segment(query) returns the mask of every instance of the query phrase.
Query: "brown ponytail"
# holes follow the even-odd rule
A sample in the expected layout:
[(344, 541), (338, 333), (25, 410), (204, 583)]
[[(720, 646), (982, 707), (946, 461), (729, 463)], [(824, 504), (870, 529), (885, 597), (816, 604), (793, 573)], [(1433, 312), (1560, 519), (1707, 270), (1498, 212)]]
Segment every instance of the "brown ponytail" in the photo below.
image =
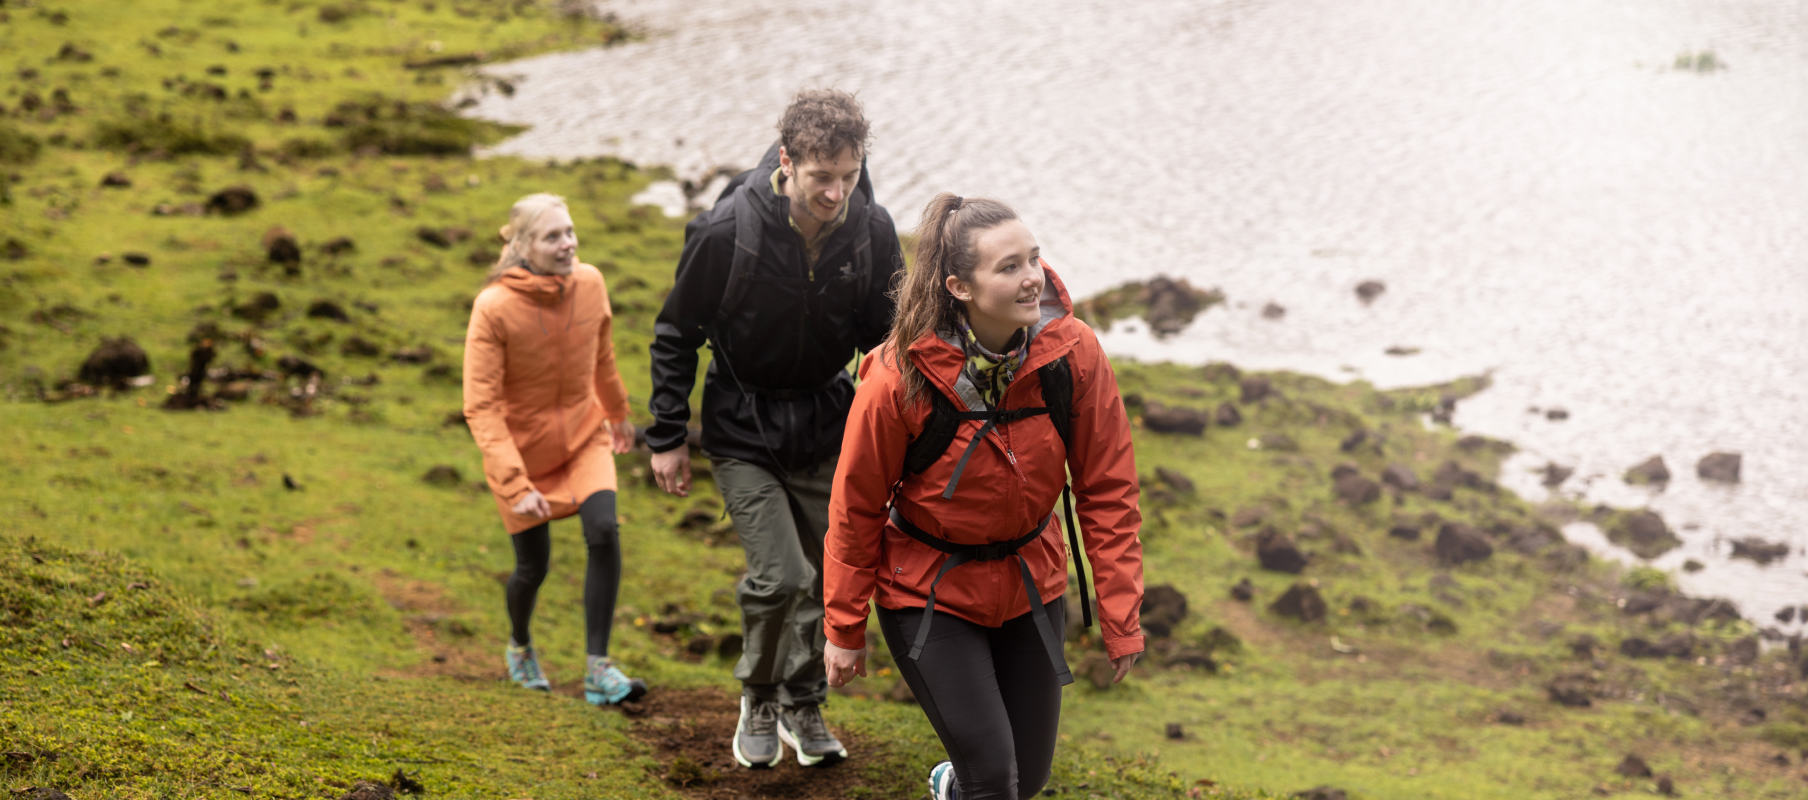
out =
[(931, 390), (925, 377), (909, 359), (909, 346), (920, 338), (938, 331), (955, 331), (965, 306), (946, 289), (946, 278), (949, 274), (971, 283), (977, 260), (973, 239), (976, 233), (1018, 218), (1014, 210), (1001, 201), (985, 198), (965, 199), (950, 193), (941, 193), (928, 203), (918, 226), (914, 265), (894, 292), (896, 317), (889, 341), (905, 386), (904, 406), (908, 408)]

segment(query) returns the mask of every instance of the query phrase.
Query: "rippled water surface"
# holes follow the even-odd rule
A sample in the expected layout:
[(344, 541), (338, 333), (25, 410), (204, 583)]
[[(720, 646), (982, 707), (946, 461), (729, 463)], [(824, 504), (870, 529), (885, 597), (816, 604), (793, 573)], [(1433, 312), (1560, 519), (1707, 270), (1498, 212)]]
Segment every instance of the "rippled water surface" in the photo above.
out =
[[(483, 95), (474, 114), (534, 126), (497, 150), (551, 158), (611, 154), (696, 177), (718, 166), (750, 166), (773, 137), (776, 115), (797, 88), (830, 85), (859, 92), (875, 127), (871, 163), (881, 201), (907, 226), (935, 191), (995, 195), (1017, 206), (1078, 295), (1163, 272), (1224, 289), (1232, 300), (1172, 338), (1156, 342), (1134, 321), (1104, 335), (1112, 352), (1149, 359), (1219, 360), (1399, 386), (1492, 370), (1496, 386), (1459, 407), (1457, 425), (1521, 445), (1503, 481), (1535, 500), (1546, 493), (1529, 470), (1551, 460), (1579, 468), (1559, 492), (1661, 510), (1686, 544), (1654, 563), (1671, 569), (1694, 557), (1709, 569), (1678, 577), (1690, 592), (1734, 597), (1756, 619), (1808, 597), (1808, 136), (1808, 5), (1797, 0), (1453, 3), (1438, 0), (1148, 1), (1138, 3), (788, 0), (643, 0), (600, 4), (648, 33), (636, 44), (496, 66), (491, 74), (521, 76), (514, 96)], [(1744, 483), (1708, 485), (1693, 475), (1697, 458), (1717, 449), (1744, 453)], [(1728, 559), (1730, 539), (1747, 536), (1791, 542), (1796, 553), (1767, 567)], [(1662, 493), (1624, 486), (1619, 473), (1655, 453), (1678, 475)], [(1385, 280), (1387, 292), (1365, 307), (1351, 291), (1363, 279)], [(1723, 70), (1679, 69), (1678, 56), (1709, 53)], [(1589, 529), (1573, 536), (1630, 559)], [(1560, 423), (1526, 410), (1557, 406), (1571, 413)], [(1259, 315), (1269, 301), (1288, 309), (1278, 321)], [(1410, 357), (1384, 355), (1392, 345), (1421, 349)]]

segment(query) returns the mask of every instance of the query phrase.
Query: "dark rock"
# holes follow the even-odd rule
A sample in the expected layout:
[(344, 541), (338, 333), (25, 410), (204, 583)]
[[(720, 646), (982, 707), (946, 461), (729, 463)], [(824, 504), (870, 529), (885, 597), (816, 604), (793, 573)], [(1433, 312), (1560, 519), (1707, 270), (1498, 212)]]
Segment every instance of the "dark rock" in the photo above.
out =
[(1580, 660), (1589, 660), (1594, 658), (1600, 643), (1592, 634), (1582, 634), (1570, 640), (1569, 644), (1573, 657)]
[[(500, 258), (500, 253), (493, 249), (485, 247), (477, 247), (469, 252), (466, 259), (469, 264), (475, 267), (487, 267), (497, 264)], [(1125, 399), (1126, 405), (1136, 405), (1129, 401), (1128, 395)], [(1140, 403), (1140, 396), (1137, 396), (1138, 404)]]
[(1352, 452), (1369, 440), (1369, 432), (1362, 429), (1358, 429), (1350, 434), (1340, 441), (1340, 450), (1347, 453)]
[(1165, 724), (1165, 735), (1167, 739), (1174, 740), (1182, 740), (1186, 738), (1184, 727), (1181, 723), (1170, 722)]
[(346, 356), (372, 358), (380, 356), (382, 351), (377, 344), (358, 336), (351, 336), (341, 344), (341, 354)]
[(421, 479), (428, 484), (445, 488), (452, 488), (462, 484), (462, 477), (459, 471), (455, 466), (444, 464), (432, 466)]
[(1257, 541), (1257, 554), (1262, 567), (1269, 570), (1294, 574), (1300, 573), (1308, 563), (1308, 559), (1297, 547), (1290, 537), (1270, 529), (1263, 532)]
[(1326, 603), (1316, 588), (1304, 583), (1296, 583), (1285, 593), (1269, 606), (1270, 611), (1281, 616), (1292, 617), (1308, 623), (1320, 621), (1325, 617), (1327, 609)]
[(1147, 299), (1147, 309), (1145, 320), (1157, 335), (1164, 336), (1179, 332), (1189, 324), (1199, 311), (1221, 297), (1214, 291), (1202, 291), (1194, 289), (1184, 280), (1175, 281), (1163, 276), (1158, 276), (1147, 283), (1145, 291)]
[(1571, 414), (1564, 408), (1558, 407), (1554, 407), (1546, 410), (1545, 415), (1548, 420), (1555, 421), (1560, 421), (1567, 420)]
[(424, 226), (417, 228), (415, 234), (420, 241), (437, 248), (446, 249), (453, 246), (453, 241), (444, 231), (430, 227)]
[(1654, 643), (1639, 637), (1629, 637), (1620, 643), (1620, 654), (1634, 658), (1688, 658), (1693, 656), (1696, 645), (1694, 638), (1689, 633), (1674, 634)]
[(360, 780), (355, 783), (351, 790), (340, 798), (340, 800), (395, 800), (398, 794), (390, 787), (383, 784)]
[(1731, 541), (1733, 557), (1751, 560), (1761, 565), (1767, 565), (1773, 561), (1789, 556), (1790, 547), (1786, 544), (1769, 542), (1753, 537), (1747, 537)]
[(293, 272), (301, 263), (301, 250), (294, 237), (286, 234), (271, 237), (266, 246), (266, 252), (269, 262), (284, 266), (286, 271)]
[(9, 260), (21, 260), (27, 257), (31, 252), (28, 246), (15, 237), (8, 237), (0, 245), (0, 254)]
[(1506, 545), (1517, 552), (1528, 555), (1534, 554), (1562, 540), (1558, 534), (1542, 527), (1528, 526), (1520, 526), (1512, 529), (1506, 539)]
[(1796, 608), (1793, 606), (1786, 606), (1773, 616), (1778, 621), (1787, 624), (1794, 620), (1796, 613)]
[(325, 376), (325, 372), (313, 364), (293, 355), (285, 355), (278, 359), (277, 366), (286, 377), (297, 378), (306, 378), (311, 375), (317, 375)]
[(1422, 487), (1421, 492), (1427, 499), (1443, 502), (1452, 500), (1453, 494), (1453, 487), (1445, 484), (1435, 482)]
[(1170, 636), (1174, 627), (1179, 625), (1187, 616), (1187, 601), (1185, 596), (1169, 583), (1147, 587), (1141, 608), (1140, 619), (1143, 629), (1155, 638), (1164, 639)]
[(1102, 690), (1109, 689), (1113, 684), (1115, 676), (1115, 668), (1105, 653), (1094, 651), (1084, 657), (1074, 671), (1077, 677), (1085, 678), (1096, 688)]
[(281, 301), (275, 294), (268, 292), (262, 292), (255, 295), (249, 300), (232, 308), (233, 315), (259, 325), (281, 308)]
[(1482, 535), (1469, 526), (1458, 523), (1446, 523), (1441, 526), (1434, 546), (1437, 556), (1446, 563), (1454, 565), (1472, 561), (1487, 560), (1493, 554), (1493, 548)]
[(737, 659), (742, 653), (745, 643), (744, 636), (739, 633), (729, 633), (722, 636), (716, 643), (716, 653), (719, 658), (725, 660)]
[(1324, 785), (1295, 793), (1291, 796), (1303, 800), (1347, 800), (1347, 795), (1344, 790)]
[(1488, 440), (1484, 437), (1470, 433), (1459, 438), (1456, 444), (1459, 449), (1467, 453), (1473, 453), (1487, 446)]
[(1548, 488), (1557, 488), (1575, 472), (1573, 467), (1560, 465), (1550, 461), (1543, 469), (1542, 485)]
[(1248, 602), (1252, 600), (1255, 592), (1255, 588), (1248, 578), (1244, 578), (1231, 588), (1230, 594), (1233, 599), (1243, 602)]
[(1781, 767), (1788, 767), (1793, 764), (1786, 753), (1779, 752), (1765, 760), (1772, 764)]
[(129, 337), (121, 337), (116, 339), (105, 339), (87, 356), (78, 371), (78, 380), (84, 384), (122, 389), (128, 386), (131, 379), (149, 373), (150, 367), (147, 354)]
[(1167, 407), (1150, 401), (1145, 408), (1143, 416), (1144, 427), (1152, 431), (1167, 433), (1175, 433), (1196, 436), (1201, 436), (1207, 426), (1209, 417), (1203, 412), (1194, 409), (1177, 407)]
[(1568, 707), (1590, 707), (1592, 703), (1593, 686), (1591, 681), (1585, 675), (1565, 675), (1556, 678), (1546, 686), (1547, 692), (1552, 701)]
[(1396, 520), (1388, 530), (1388, 536), (1408, 541), (1418, 541), (1421, 536), (1421, 529), (1420, 525), (1409, 520)]
[(1409, 467), (1402, 464), (1394, 463), (1388, 465), (1382, 473), (1382, 482), (1401, 491), (1417, 491), (1421, 485), (1416, 473)]
[(1242, 508), (1235, 512), (1229, 520), (1234, 527), (1241, 528), (1253, 527), (1262, 523), (1268, 514), (1268, 508), (1261, 506), (1254, 506)]
[(1570, 573), (1581, 569), (1588, 563), (1589, 557), (1588, 551), (1584, 546), (1573, 544), (1563, 544), (1547, 552), (1543, 558), (1548, 568), (1557, 573)]
[(1332, 552), (1343, 555), (1360, 556), (1364, 553), (1359, 544), (1349, 536), (1342, 534), (1335, 534), (1332, 540), (1331, 547)]
[(1740, 481), (1740, 474), (1742, 458), (1740, 453), (1716, 452), (1708, 455), (1699, 460), (1697, 467), (1698, 476), (1702, 479), (1723, 482), (1736, 483)]
[(1670, 480), (1671, 475), (1661, 455), (1655, 455), (1628, 470), (1624, 476), (1625, 482), (1632, 485), (1665, 484)]
[(1669, 529), (1660, 515), (1647, 509), (1641, 509), (1620, 514), (1606, 532), (1610, 540), (1628, 549), (1641, 558), (1653, 559), (1680, 545), (1679, 541)]
[(1616, 773), (1629, 778), (1647, 778), (1652, 777), (1652, 771), (1643, 759), (1636, 755), (1628, 754), (1616, 768)]
[(1189, 495), (1193, 494), (1196, 488), (1194, 482), (1184, 474), (1176, 470), (1165, 467), (1157, 467), (1155, 471), (1158, 479), (1177, 492)]
[(1240, 382), (1240, 402), (1245, 403), (1260, 402), (1273, 394), (1272, 384), (1269, 378), (1262, 376), (1252, 376), (1243, 378)]
[(1454, 487), (1458, 486), (1475, 489), (1483, 489), (1488, 482), (1477, 472), (1463, 467), (1456, 462), (1447, 460), (1439, 466), (1433, 477), (1433, 483), (1449, 487)]
[(285, 489), (291, 491), (299, 491), (303, 487), (288, 474), (284, 473), (282, 477), (282, 483)]
[(1666, 775), (1658, 778), (1656, 784), (1656, 792), (1661, 795), (1672, 797), (1677, 795), (1673, 779)]
[(1332, 480), (1337, 481), (1349, 476), (1359, 474), (1359, 468), (1354, 464), (1347, 462), (1341, 462), (1335, 465), (1329, 473)]
[(1760, 644), (1757, 636), (1748, 636), (1733, 641), (1726, 646), (1726, 655), (1729, 661), (1738, 666), (1750, 666), (1756, 662), (1760, 654)]
[(1334, 482), (1334, 491), (1341, 500), (1351, 505), (1362, 505), (1374, 502), (1380, 498), (1381, 488), (1376, 482), (1358, 474), (1350, 474)]
[(1281, 452), (1295, 452), (1299, 451), (1299, 445), (1291, 436), (1281, 433), (1271, 433), (1259, 436), (1259, 444), (1261, 448)]
[(1512, 710), (1502, 709), (1497, 711), (1495, 717), (1497, 722), (1501, 724), (1516, 726), (1523, 726), (1527, 720), (1523, 714)]
[(342, 306), (330, 300), (315, 300), (307, 309), (306, 313), (309, 318), (326, 319), (341, 322), (349, 322), (349, 316)]
[(1226, 401), (1218, 406), (1213, 416), (1213, 422), (1220, 427), (1233, 427), (1239, 425), (1243, 421), (1241, 413), (1233, 403)]
[(1262, 318), (1273, 320), (1278, 320), (1285, 316), (1287, 309), (1275, 302), (1269, 301), (1261, 311)]
[(129, 175), (120, 171), (114, 171), (106, 174), (100, 182), (100, 186), (112, 188), (132, 188), (133, 182)]
[(1369, 303), (1386, 291), (1386, 284), (1377, 280), (1366, 280), (1356, 285), (1355, 292), (1364, 303)]
[(1206, 380), (1216, 383), (1228, 380), (1237, 381), (1241, 379), (1241, 371), (1233, 365), (1225, 362), (1211, 362), (1201, 368), (1202, 377)]
[(340, 236), (329, 240), (320, 246), (321, 252), (329, 256), (337, 256), (356, 251), (355, 241), (348, 237)]
[(129, 265), (136, 267), (146, 267), (152, 264), (152, 260), (149, 255), (139, 252), (127, 252), (122, 254), (122, 259)]
[(245, 213), (260, 206), (260, 200), (255, 191), (246, 186), (233, 186), (219, 191), (210, 196), (206, 204), (206, 210), (210, 213), (217, 213), (230, 216)]

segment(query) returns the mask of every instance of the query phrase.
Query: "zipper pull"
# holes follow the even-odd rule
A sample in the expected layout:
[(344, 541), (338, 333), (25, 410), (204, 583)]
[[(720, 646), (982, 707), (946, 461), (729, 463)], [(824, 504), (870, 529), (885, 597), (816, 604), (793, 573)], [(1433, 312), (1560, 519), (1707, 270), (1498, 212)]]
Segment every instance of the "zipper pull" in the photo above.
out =
[(1007, 447), (1006, 452), (1007, 458), (1012, 467), (1014, 472), (1020, 480), (1020, 482), (1027, 484), (1028, 482), (1026, 474), (1020, 468), (1012, 450)]

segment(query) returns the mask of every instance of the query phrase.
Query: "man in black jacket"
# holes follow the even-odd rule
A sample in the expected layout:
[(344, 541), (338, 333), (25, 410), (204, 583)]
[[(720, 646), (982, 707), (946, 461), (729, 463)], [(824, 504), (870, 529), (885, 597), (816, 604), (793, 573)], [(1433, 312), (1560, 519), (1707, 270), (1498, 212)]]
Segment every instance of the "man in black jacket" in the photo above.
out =
[(652, 358), (654, 424), (645, 434), (660, 488), (687, 497), (691, 478), (686, 436), (699, 347), (708, 342), (714, 354), (705, 378), (702, 402), (702, 447), (744, 546), (748, 572), (737, 588), (746, 646), (734, 673), (743, 684), (740, 721), (731, 748), (743, 767), (773, 766), (789, 744), (803, 765), (839, 763), (848, 753), (822, 722), (819, 706), (826, 699), (821, 564), (830, 489), (854, 387), (845, 367), (851, 358), (882, 343), (891, 326), (894, 307), (888, 293), (903, 266), (894, 221), (875, 201), (865, 166), (869, 127), (855, 98), (831, 89), (799, 93), (780, 119), (780, 140), (756, 168), (737, 177), (712, 208), (689, 223), (673, 288), (656, 322)]

